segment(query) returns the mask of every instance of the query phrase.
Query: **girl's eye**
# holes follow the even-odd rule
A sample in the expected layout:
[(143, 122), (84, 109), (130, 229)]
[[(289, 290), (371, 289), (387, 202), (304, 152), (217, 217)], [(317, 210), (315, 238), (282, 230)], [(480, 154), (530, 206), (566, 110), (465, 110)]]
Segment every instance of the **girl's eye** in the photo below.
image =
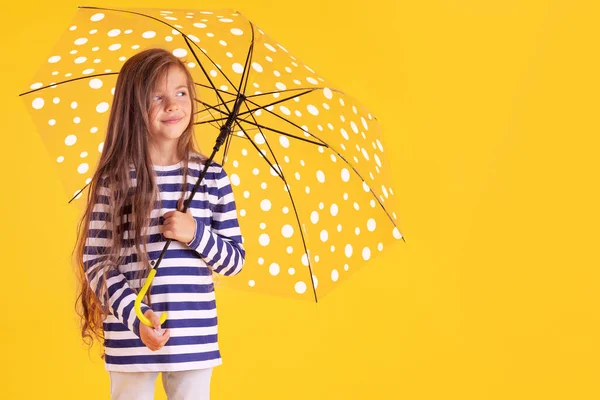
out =
[(178, 95), (186, 96), (187, 94), (187, 92), (185, 91), (181, 91), (177, 93), (179, 94)]
[(154, 96), (153, 100), (155, 101), (159, 101), (162, 100), (162, 96)]

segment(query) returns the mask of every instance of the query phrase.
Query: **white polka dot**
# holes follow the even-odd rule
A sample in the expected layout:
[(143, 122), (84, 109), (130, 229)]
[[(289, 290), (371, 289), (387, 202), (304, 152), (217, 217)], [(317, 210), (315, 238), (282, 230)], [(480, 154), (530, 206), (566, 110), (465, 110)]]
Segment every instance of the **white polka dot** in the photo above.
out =
[(339, 210), (337, 204), (336, 205), (335, 203), (330, 206), (330, 212), (332, 216), (337, 216)]
[(362, 252), (362, 256), (364, 260), (369, 260), (370, 256), (371, 256), (371, 252), (369, 248), (367, 247), (365, 247)]
[(322, 242), (326, 242), (328, 239), (328, 232), (326, 230), (322, 230), (320, 233), (320, 238)]
[(87, 58), (85, 57), (79, 57), (74, 60), (74, 61), (76, 64), (80, 64), (85, 62), (86, 60), (87, 62)]
[(156, 32), (152, 31), (147, 31), (142, 34), (142, 36), (143, 38), (148, 39), (154, 38), (156, 36)]
[(250, 287), (254, 287), (255, 286), (255, 282), (254, 280), (250, 280), (249, 279), (248, 284)]
[(368, 185), (364, 180), (363, 182), (363, 189), (365, 192), (369, 192), (370, 191), (370, 187)]
[(244, 70), (244, 66), (239, 63), (234, 63), (232, 66), (232, 68), (235, 73), (242, 74)]
[(65, 139), (65, 144), (68, 146), (72, 146), (76, 143), (77, 139), (77, 138), (75, 135), (71, 134), (72, 135), (68, 135)]
[(270, 200), (267, 199), (263, 199), (260, 204), (261, 209), (264, 211), (268, 211), (270, 210), (272, 205)]
[(112, 29), (106, 34), (110, 37), (114, 37), (118, 36), (121, 32), (119, 29)]
[(85, 69), (82, 73), (85, 75), (90, 74), (94, 72), (94, 69), (90, 68), (89, 69)]
[(300, 281), (296, 283), (294, 287), (295, 291), (299, 294), (302, 294), (306, 292), (307, 288), (306, 284), (304, 282)]
[(343, 168), (341, 172), (341, 177), (344, 182), (348, 182), (350, 178), (350, 173), (348, 169), (344, 168)]
[(346, 257), (350, 258), (351, 257), (353, 253), (353, 249), (351, 244), (348, 244), (345, 246), (345, 250), (344, 250)]
[(378, 247), (377, 247), (379, 251), (382, 251), (383, 249), (383, 243), (379, 242), (381, 243), (378, 243)]
[(360, 235), (360, 228), (358, 227), (355, 228), (355, 233), (356, 235)]
[(281, 83), (282, 82), (277, 82), (275, 85), (277, 89), (280, 89), (278, 90), (282, 91), (286, 90), (286, 88), (285, 84)]
[(324, 88), (323, 91), (324, 96), (328, 99), (332, 99), (333, 95), (332, 90), (328, 88)]
[(98, 146), (98, 151), (101, 152), (103, 151), (103, 148), (104, 142), (101, 142)]
[(77, 169), (80, 174), (83, 174), (87, 172), (89, 168), (89, 165), (87, 163), (83, 163), (79, 165)]
[(369, 156), (365, 148), (362, 148), (361, 152), (362, 152), (363, 157), (368, 161), (370, 160)]
[(59, 56), (53, 56), (48, 59), (49, 64), (50, 63), (56, 63), (61, 60), (61, 57)]
[(194, 42), (199, 43), (200, 41), (201, 40), (197, 37), (193, 35), (189, 34), (187, 34), (187, 37), (194, 41)]
[(83, 37), (75, 40), (74, 43), (76, 45), (82, 45), (88, 42), (88, 39), (84, 37)]
[(309, 264), (308, 257), (306, 253), (302, 255), (301, 260), (301, 261), (304, 266), (308, 266)]
[(259, 145), (264, 144), (265, 142), (263, 135), (261, 133), (257, 133), (256, 135), (255, 133), (254, 139), (255, 143)]
[(318, 84), (318, 81), (315, 79), (311, 77), (309, 77), (305, 79), (310, 83), (315, 85)]
[(336, 282), (339, 278), (339, 272), (335, 269), (333, 269), (331, 273), (331, 277), (332, 281)]
[(236, 174), (231, 174), (231, 178), (230, 179), (231, 183), (235, 186), (238, 186), (240, 183), (240, 179), (238, 175)]
[(263, 72), (263, 68), (259, 63), (255, 62), (254, 63), (253, 61), (252, 66), (256, 71), (260, 73), (261, 72)]
[(108, 47), (109, 50), (111, 51), (115, 51), (121, 48), (121, 44), (116, 43), (118, 44), (113, 44)]
[(288, 270), (288, 274), (290, 275), (294, 275), (295, 273), (295, 269), (292, 267), (291, 266)]
[(88, 153), (84, 151), (85, 152), (80, 153), (80, 157), (83, 158), (87, 157), (88, 155)]
[(293, 252), (293, 248), (292, 246), (288, 246), (286, 249), (286, 250), (288, 254), (292, 254)]
[(400, 239), (402, 236), (399, 231), (397, 227), (394, 227), (393, 231), (393, 235), (395, 237), (393, 238)]
[(319, 220), (319, 215), (317, 211), (313, 211), (310, 216), (310, 219), (313, 224), (317, 224)]
[(378, 147), (381, 152), (385, 151), (384, 150), (382, 144), (379, 140), (380, 139), (376, 139), (376, 142)]
[(51, 118), (48, 122), (48, 123), (50, 126), (54, 126), (56, 124), (56, 120), (52, 119)]
[(181, 48), (176, 48), (178, 49), (173, 50), (173, 55), (179, 58), (181, 58), (187, 56), (187, 52), (185, 49)]
[(267, 246), (270, 242), (270, 238), (268, 234), (264, 233), (259, 236), (259, 241), (260, 245), (265, 246)]
[(316, 289), (318, 286), (318, 280), (317, 278), (314, 274), (312, 275), (314, 286)]
[(246, 214), (246, 210), (242, 209), (240, 211), (240, 216), (244, 217)]
[(241, 29), (237, 28), (232, 28), (230, 31), (233, 35), (238, 36), (239, 36), (243, 35), (243, 31)]
[(206, 28), (207, 26), (207, 25), (203, 23), (197, 22), (198, 23), (194, 23), (193, 26), (199, 28)]
[(367, 222), (367, 229), (372, 232), (373, 231), (376, 229), (376, 221), (372, 218), (370, 218)]
[(255, 176), (257, 176), (260, 172), (261, 171), (257, 168), (254, 168), (253, 171), (252, 171)]
[(353, 121), (350, 122), (352, 130), (357, 134), (359, 133), (358, 127), (357, 126), (355, 122)]
[(284, 214), (288, 214), (289, 210), (289, 209), (288, 207), (284, 207), (283, 206), (282, 211)]
[(78, 107), (78, 103), (74, 101), (73, 101), (70, 106), (72, 109), (76, 109)]
[(282, 105), (282, 106), (279, 107), (283, 114), (288, 115), (288, 116), (291, 115), (291, 111), (286, 107)]
[(325, 181), (325, 174), (320, 170), (318, 170), (316, 176), (317, 176), (317, 180), (321, 183), (324, 183)]
[(79, 124), (81, 122), (81, 118), (79, 117), (75, 117), (73, 121), (75, 124)]
[(275, 276), (279, 274), (280, 272), (280, 266), (276, 263), (272, 263), (269, 267), (269, 271), (271, 275)]
[(318, 109), (313, 105), (308, 105), (307, 108), (308, 112), (313, 115), (317, 116), (319, 113)]
[(287, 224), (282, 227), (282, 234), (285, 238), (289, 238), (293, 236), (294, 230), (292, 226), (288, 224)]
[(64, 160), (64, 156), (59, 156), (56, 161), (59, 163), (62, 163)]
[(286, 136), (282, 135), (281, 135), (279, 139), (279, 141), (282, 147), (287, 148), (290, 146), (290, 142), (288, 138)]
[(103, 103), (98, 104), (96, 108), (96, 111), (99, 113), (103, 113), (107, 111), (108, 111), (109, 107), (109, 103), (105, 102), (101, 102)]
[(103, 19), (104, 18), (104, 14), (102, 13), (97, 13), (93, 15), (92, 16), (90, 19), (92, 22), (97, 22)]
[(261, 227), (259, 228), (263, 230), (266, 229), (266, 224), (263, 222), (261, 222), (259, 226)]
[(273, 46), (267, 43), (264, 43), (265, 47), (267, 47), (270, 51), (275, 52), (277, 51)]
[(35, 109), (41, 109), (44, 105), (45, 103), (43, 99), (41, 98), (35, 98), (32, 102), (32, 107)]
[(270, 168), (270, 172), (272, 176), (279, 176), (281, 172), (279, 165), (275, 164)]

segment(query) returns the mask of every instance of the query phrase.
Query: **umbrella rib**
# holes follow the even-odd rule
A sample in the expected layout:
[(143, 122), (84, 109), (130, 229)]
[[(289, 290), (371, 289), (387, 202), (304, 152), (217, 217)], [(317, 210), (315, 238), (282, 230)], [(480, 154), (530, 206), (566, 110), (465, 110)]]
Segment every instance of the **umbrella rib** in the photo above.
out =
[[(216, 122), (221, 120), (223, 119), (220, 119), (214, 118), (214, 116), (209, 109), (209, 105), (204, 103), (197, 99), (195, 99), (196, 101), (200, 103), (205, 104), (205, 109), (200, 111), (200, 110), (195, 113), (196, 116), (202, 112), (207, 111), (213, 119), (211, 120), (203, 121), (200, 123), (194, 123), (194, 125), (199, 124), (210, 123), (212, 127), (216, 129), (220, 129), (220, 127)], [(211, 124), (214, 123), (216, 124)]]
[(320, 146), (329, 147), (326, 143), (322, 142), (317, 142), (298, 136), (273, 128), (268, 127), (251, 121), (247, 119), (242, 118), (238, 118), (238, 120), (251, 125), (255, 126), (260, 129), (263, 129), (278, 133), (285, 136)]
[[(238, 93), (242, 93), (245, 98), (245, 93), (250, 73), (249, 66), (251, 62), (253, 54), (254, 44), (255, 39), (254, 32), (254, 28), (251, 22), (248, 21), (250, 25), (251, 35), (251, 40), (246, 58), (245, 64), (243, 70), (242, 78), (240, 80), (240, 84), (238, 88)], [(243, 90), (241, 89), (243, 84)]]
[(118, 72), (113, 72), (109, 73), (105, 73), (90, 75), (82, 77), (75, 78), (64, 81), (53, 83), (46, 86), (28, 91), (20, 94), (19, 96), (23, 96), (29, 94), (45, 89), (72, 82), (80, 80), (94, 78), (100, 76), (118, 75)]
[[(283, 120), (289, 124), (304, 132), (306, 132), (303, 128), (299, 126), (293, 122), (284, 117), (265, 108), (257, 104), (250, 100), (248, 100), (249, 102), (258, 107), (260, 108), (258, 109), (263, 109), (269, 113)], [(321, 145), (328, 147), (330, 146), (324, 141), (317, 136), (309, 132), (307, 132), (310, 135), (320, 141), (321, 141)], [(246, 113), (241, 113), (238, 115), (242, 115)], [(271, 105), (268, 105), (264, 107), (268, 107)], [(306, 94), (307, 92), (303, 93)]]
[[(216, 88), (213, 82), (210, 78), (203, 65), (198, 58), (197, 54), (191, 46), (189, 41), (186, 35), (182, 33), (184, 39), (188, 47), (208, 80), (216, 94), (227, 111), (229, 113), (231, 113), (231, 111), (224, 102), (224, 101), (219, 92)], [(207, 56), (211, 62), (213, 61)]]
[[(304, 250), (307, 257), (307, 262), (312, 285), (315, 302), (318, 302), (318, 300), (314, 281), (310, 259), (308, 255), (308, 250), (306, 246), (306, 242), (302, 228), (302, 225), (300, 221), (294, 200), (291, 193), (291, 189), (283, 175), (283, 170), (279, 171), (279, 168), (274, 168), (274, 164), (273, 166), (266, 157), (261, 157), (267, 161), (273, 170), (275, 170), (280, 177), (284, 182), (286, 186), (288, 194), (294, 210), (295, 215), (303, 245)], [(235, 122), (247, 138), (259, 152), (261, 155), (260, 151), (256, 145), (250, 138), (240, 125), (237, 118), (236, 118)], [(263, 137), (276, 163), (277, 164), (276, 157), (272, 151), (270, 146), (266, 138), (259, 128), (259, 131)]]
[[(302, 88), (298, 88), (281, 90), (268, 92), (261, 93), (248, 96), (246, 97), (249, 98), (254, 98), (263, 96), (268, 95), (278, 94), (296, 91), (305, 90), (308, 92), (310, 92), (321, 89), (325, 89), (325, 87), (304, 87)], [(333, 92), (344, 93), (340, 91), (335, 89), (329, 89)], [(295, 95), (291, 98), (296, 97)]]

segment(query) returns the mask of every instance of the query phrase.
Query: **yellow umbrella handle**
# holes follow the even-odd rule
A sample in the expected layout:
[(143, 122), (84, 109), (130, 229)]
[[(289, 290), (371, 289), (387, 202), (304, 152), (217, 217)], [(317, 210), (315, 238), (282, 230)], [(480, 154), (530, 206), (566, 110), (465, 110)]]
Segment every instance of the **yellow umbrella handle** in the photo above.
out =
[[(142, 313), (141, 306), (142, 299), (144, 298), (156, 273), (156, 269), (152, 269), (149, 274), (142, 288), (136, 297), (134, 305), (135, 312), (141, 322), (150, 327), (152, 327), (151, 321)], [(160, 323), (161, 325), (166, 321), (167, 317), (167, 313), (163, 312), (160, 316)]]

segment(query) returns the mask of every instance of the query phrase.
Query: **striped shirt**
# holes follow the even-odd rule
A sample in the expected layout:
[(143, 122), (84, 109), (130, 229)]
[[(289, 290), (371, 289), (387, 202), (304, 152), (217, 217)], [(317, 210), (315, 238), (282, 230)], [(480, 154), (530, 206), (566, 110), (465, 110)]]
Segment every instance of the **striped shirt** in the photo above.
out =
[[(133, 372), (160, 371), (179, 371), (214, 367), (222, 363), (218, 342), (216, 302), (211, 271), (224, 275), (235, 275), (241, 271), (245, 257), (234, 198), (228, 175), (218, 163), (212, 163), (189, 207), (196, 222), (195, 238), (188, 244), (173, 240), (159, 266), (150, 290), (151, 308), (158, 314), (168, 311), (168, 318), (161, 328), (170, 329), (170, 338), (163, 348), (153, 352), (144, 345), (139, 336), (140, 321), (134, 311), (135, 289), (139, 289), (144, 282), (136, 278), (135, 271), (145, 268), (137, 260), (133, 233), (127, 229), (124, 234), (121, 265), (107, 275), (110, 313), (103, 323), (105, 342), (105, 368), (110, 371)], [(174, 166), (153, 166), (161, 198), (150, 214), (150, 226), (146, 233), (149, 260), (157, 260), (166, 240), (159, 230), (165, 213), (176, 209), (178, 200), (182, 195), (183, 165), (182, 161)], [(98, 184), (99, 190), (91, 216), (83, 261), (90, 287), (97, 293), (102, 264), (113, 233), (106, 221), (109, 195), (107, 187)], [(203, 167), (200, 162), (190, 161), (188, 165), (187, 190), (185, 198), (187, 199)], [(131, 170), (132, 184), (135, 187), (135, 171)], [(150, 308), (143, 303), (142, 312)]]

